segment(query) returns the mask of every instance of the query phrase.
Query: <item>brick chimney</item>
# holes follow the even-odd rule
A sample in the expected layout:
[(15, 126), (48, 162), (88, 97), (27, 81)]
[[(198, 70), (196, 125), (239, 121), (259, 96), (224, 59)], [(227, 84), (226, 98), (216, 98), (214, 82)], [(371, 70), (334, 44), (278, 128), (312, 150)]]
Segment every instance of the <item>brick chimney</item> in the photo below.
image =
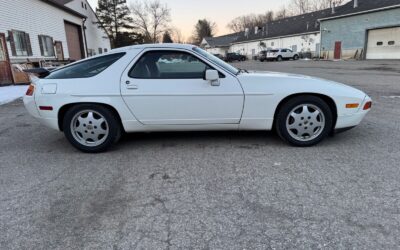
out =
[(335, 14), (335, 1), (334, 3), (333, 1), (331, 5), (332, 9), (331, 13), (334, 14)]

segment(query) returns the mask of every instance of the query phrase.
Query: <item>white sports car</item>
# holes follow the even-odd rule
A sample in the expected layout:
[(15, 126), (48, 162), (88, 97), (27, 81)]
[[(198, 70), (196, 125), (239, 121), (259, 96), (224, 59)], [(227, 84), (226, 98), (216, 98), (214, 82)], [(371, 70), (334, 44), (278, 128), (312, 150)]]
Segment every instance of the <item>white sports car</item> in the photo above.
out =
[(109, 53), (79, 61), (54, 71), (44, 78), (34, 81), (30, 86), (24, 98), (24, 103), (30, 114), (49, 127), (63, 132), (72, 145), (85, 152), (99, 152), (105, 150), (118, 140), (123, 132), (226, 130), (276, 130), (280, 137), (294, 146), (311, 146), (317, 144), (328, 135), (338, 130), (344, 130), (357, 126), (369, 111), (372, 104), (370, 97), (361, 91), (339, 83), (303, 76), (278, 73), (250, 73), (236, 68), (195, 46), (178, 44), (155, 44), (134, 46), (113, 50)]

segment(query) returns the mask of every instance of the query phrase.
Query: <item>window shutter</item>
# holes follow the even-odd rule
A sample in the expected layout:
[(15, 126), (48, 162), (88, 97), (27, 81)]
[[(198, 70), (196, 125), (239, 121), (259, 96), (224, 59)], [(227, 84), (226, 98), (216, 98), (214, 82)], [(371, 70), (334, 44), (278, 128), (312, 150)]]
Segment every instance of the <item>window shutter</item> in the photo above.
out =
[(15, 43), (13, 35), (13, 32), (12, 31), (8, 31), (8, 35), (10, 44), (11, 52), (12, 52), (12, 56), (16, 56), (16, 50)]
[(44, 46), (43, 42), (42, 35), (38, 35), (39, 43), (40, 48), (41, 56), (44, 56)]
[(33, 55), (32, 50), (30, 39), (30, 38), (29, 34), (25, 33), (25, 39), (27, 46), (27, 48), (28, 56), (32, 56)]

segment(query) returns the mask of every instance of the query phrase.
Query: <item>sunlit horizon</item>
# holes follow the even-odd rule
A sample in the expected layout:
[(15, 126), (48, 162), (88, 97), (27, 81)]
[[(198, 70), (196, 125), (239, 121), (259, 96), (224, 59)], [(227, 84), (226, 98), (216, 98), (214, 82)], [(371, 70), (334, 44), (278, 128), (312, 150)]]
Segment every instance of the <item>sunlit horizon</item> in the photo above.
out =
[[(166, 3), (171, 10), (171, 20), (172, 18), (171, 26), (180, 30), (183, 36), (184, 40), (188, 40), (193, 33), (194, 27), (198, 20), (206, 18), (211, 21), (215, 22), (217, 24), (216, 35), (222, 35), (232, 33), (227, 27), (229, 22), (236, 17), (248, 14), (261, 14), (271, 10), (276, 11), (289, 2), (289, 0), (283, 0), (279, 1), (273, 0), (266, 0), (262, 1), (258, 0), (249, 0), (245, 1), (241, 0), (204, 0), (200, 1), (190, 0), (161, 0), (162, 3)], [(88, 0), (94, 10), (97, 6), (98, 0)], [(128, 0), (128, 5), (136, 1), (134, 0)]]

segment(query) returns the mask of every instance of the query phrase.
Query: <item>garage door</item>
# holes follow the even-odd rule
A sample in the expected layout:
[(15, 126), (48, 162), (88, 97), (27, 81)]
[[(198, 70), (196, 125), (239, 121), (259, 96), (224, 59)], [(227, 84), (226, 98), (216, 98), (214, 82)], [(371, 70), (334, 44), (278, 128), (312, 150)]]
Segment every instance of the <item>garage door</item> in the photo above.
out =
[(400, 27), (395, 27), (397, 28), (392, 28), (372, 30), (368, 32), (367, 59), (400, 59)]
[(67, 44), (69, 53), (69, 58), (72, 60), (79, 60), (83, 58), (83, 54), (82, 51), (83, 47), (82, 42), (82, 36), (80, 27), (76, 25), (69, 23), (65, 22), (65, 28), (67, 40)]

